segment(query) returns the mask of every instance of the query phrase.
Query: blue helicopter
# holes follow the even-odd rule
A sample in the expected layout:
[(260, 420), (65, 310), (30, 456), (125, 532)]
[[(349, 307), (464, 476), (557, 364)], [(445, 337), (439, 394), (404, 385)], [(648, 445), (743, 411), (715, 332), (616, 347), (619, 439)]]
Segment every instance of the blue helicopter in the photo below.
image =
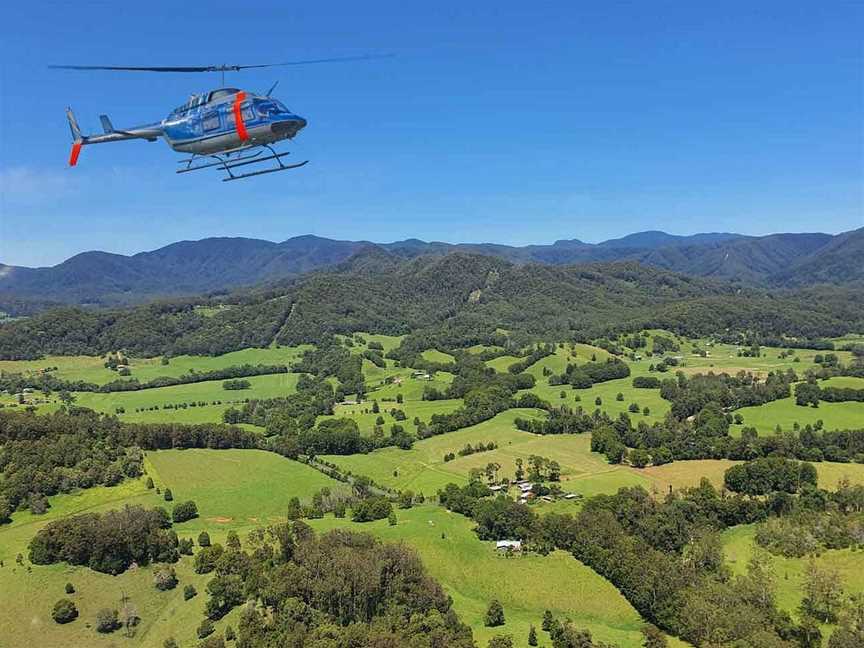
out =
[[(278, 81), (265, 94), (258, 94), (231, 87), (224, 87), (198, 94), (192, 94), (186, 103), (176, 108), (160, 122), (116, 130), (107, 115), (99, 115), (104, 134), (83, 135), (70, 107), (66, 112), (73, 138), (69, 166), (76, 166), (83, 145), (139, 139), (153, 142), (162, 137), (176, 151), (192, 155), (180, 161), (179, 174), (210, 168), (217, 168), (227, 173), (224, 182), (303, 167), (309, 160), (287, 165), (282, 159), (290, 152), (277, 152), (272, 146), (283, 140), (292, 140), (307, 124), (306, 119), (294, 113), (271, 95)], [(180, 73), (195, 72), (221, 72), (224, 85), (224, 72), (247, 69), (364, 60), (383, 56), (360, 56), (299, 61), (272, 64), (177, 67), (88, 66), (66, 65), (48, 66), (55, 69)], [(233, 172), (237, 167), (272, 162), (272, 166), (243, 173)]]

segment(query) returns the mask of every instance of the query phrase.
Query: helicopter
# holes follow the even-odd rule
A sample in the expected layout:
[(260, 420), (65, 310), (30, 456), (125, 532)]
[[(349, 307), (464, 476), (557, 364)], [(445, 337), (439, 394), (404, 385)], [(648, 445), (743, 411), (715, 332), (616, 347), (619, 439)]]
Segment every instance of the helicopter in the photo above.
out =
[[(171, 111), (167, 117), (159, 122), (120, 129), (115, 128), (107, 114), (99, 115), (104, 133), (83, 135), (71, 108), (65, 109), (73, 140), (69, 161), (70, 168), (76, 166), (83, 146), (129, 140), (143, 140), (152, 142), (162, 137), (174, 151), (190, 155), (180, 161), (176, 174), (214, 168), (226, 172), (223, 181), (230, 181), (299, 168), (307, 164), (308, 160), (287, 165), (283, 160), (290, 152), (277, 152), (273, 145), (283, 140), (293, 140), (307, 125), (307, 120), (288, 109), (283, 103), (271, 96), (279, 81), (265, 93), (260, 94), (232, 87), (223, 87), (191, 95), (185, 103)], [(367, 55), (269, 64), (153, 67), (117, 66), (51, 65), (51, 69), (173, 73), (221, 72), (224, 86), (224, 73), (248, 69), (363, 60), (387, 57), (391, 55)], [(235, 172), (236, 168), (272, 162), (268, 167), (245, 172)]]

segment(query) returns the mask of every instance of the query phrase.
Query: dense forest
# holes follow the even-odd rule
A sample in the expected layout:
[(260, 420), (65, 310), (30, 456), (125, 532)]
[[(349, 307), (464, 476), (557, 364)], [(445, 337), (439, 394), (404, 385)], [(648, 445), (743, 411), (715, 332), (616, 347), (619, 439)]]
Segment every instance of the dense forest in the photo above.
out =
[[(864, 312), (856, 307), (855, 288), (826, 287), (798, 292), (770, 292), (681, 275), (628, 262), (566, 266), (516, 265), (488, 256), (456, 254), (403, 261), (377, 248), (363, 251), (335, 270), (318, 272), (264, 288), (242, 291), (228, 297), (165, 301), (125, 310), (56, 309), (33, 317), (0, 325), (0, 358), (14, 359), (35, 358), (47, 354), (103, 354), (120, 348), (133, 355), (194, 354), (213, 355), (249, 347), (316, 342), (330, 334), (369, 330), (393, 334), (408, 334), (434, 343), (431, 347), (453, 347), (495, 342), (500, 327), (530, 337), (583, 340), (654, 327), (690, 335), (705, 335), (729, 331), (809, 338), (829, 337), (864, 328)], [(195, 305), (228, 305), (214, 314), (203, 315)]]

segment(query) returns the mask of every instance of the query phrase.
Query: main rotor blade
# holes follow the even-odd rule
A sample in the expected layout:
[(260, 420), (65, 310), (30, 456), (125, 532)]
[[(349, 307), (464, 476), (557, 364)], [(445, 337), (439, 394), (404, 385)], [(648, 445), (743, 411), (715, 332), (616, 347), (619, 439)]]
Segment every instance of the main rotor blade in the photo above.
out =
[(146, 72), (184, 73), (239, 71), (244, 69), (263, 68), (286, 66), (294, 66), (327, 63), (358, 61), (391, 58), (392, 54), (370, 55), (303, 60), (266, 64), (238, 65), (184, 66), (97, 66), (75, 65), (48, 65), (50, 69), (123, 71)]
[(381, 54), (379, 55), (369, 55), (342, 57), (320, 59), (304, 60), (267, 64), (247, 65), (231, 66), (233, 69), (238, 69), (261, 68), (283, 66), (291, 66), (338, 62), (360, 61), (377, 59), (392, 58), (395, 54)]
[(226, 69), (235, 69), (236, 66), (231, 67), (227, 66), (204, 66), (182, 67), (173, 66), (171, 67), (145, 67), (123, 66), (91, 66), (69, 65), (49, 65), (48, 67), (52, 69), (85, 70), (133, 71), (166, 72), (203, 72), (220, 71), (223, 67)]

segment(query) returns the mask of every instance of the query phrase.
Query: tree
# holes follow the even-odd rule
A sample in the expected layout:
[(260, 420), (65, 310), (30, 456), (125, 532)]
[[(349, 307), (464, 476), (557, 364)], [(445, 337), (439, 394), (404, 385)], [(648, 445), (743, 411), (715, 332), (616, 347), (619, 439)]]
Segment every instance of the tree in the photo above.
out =
[(643, 468), (650, 463), (651, 458), (647, 450), (640, 448), (638, 448), (631, 451), (628, 455), (629, 460), (631, 465), (636, 468)]
[(65, 586), (65, 591), (67, 594), (71, 594), (75, 593), (75, 589), (72, 583), (71, 582), (67, 582)]
[(805, 382), (797, 385), (795, 389), (795, 393), (796, 405), (818, 407), (819, 403), (821, 390), (817, 384), (809, 382)]
[(74, 603), (70, 600), (65, 598), (57, 601), (54, 606), (52, 612), (52, 617), (55, 622), (59, 624), (65, 624), (74, 620), (78, 615), (78, 611)]
[(380, 407), (377, 400), (373, 400), (372, 409), (372, 413), (375, 414), (379, 414), (380, 412)]
[(524, 475), (523, 460), (517, 457), (515, 460), (515, 467), (516, 465), (515, 474), (515, 479), (517, 482), (524, 479)]
[(533, 624), (532, 624), (529, 629), (527, 640), (529, 646), (537, 646), (538, 642), (536, 630)]
[(95, 625), (97, 632), (104, 633), (111, 633), (118, 629), (121, 625), (118, 616), (118, 612), (116, 609), (102, 608), (96, 613), (96, 623)]
[(197, 506), (194, 501), (190, 500), (175, 505), (172, 514), (173, 522), (177, 523), (181, 523), (198, 517), (198, 511)]
[(147, 489), (153, 489), (154, 487), (154, 483), (152, 477), (148, 476), (146, 480), (145, 485)]
[(828, 645), (829, 648), (858, 648), (864, 645), (864, 596), (859, 595), (852, 598), (848, 611), (840, 619), (838, 627), (832, 635)]
[(805, 572), (804, 595), (801, 604), (802, 612), (809, 614), (826, 624), (835, 622), (843, 601), (843, 591), (839, 575), (836, 571), (828, 569), (821, 569), (816, 565), (815, 560), (811, 557)]
[(641, 630), (643, 637), (643, 648), (668, 648), (668, 642), (664, 634), (655, 626), (650, 624), (645, 626)]
[(229, 530), (226, 540), (226, 546), (233, 550), (239, 550), (241, 547), (241, 543), (238, 534), (233, 530)]
[(183, 596), (185, 600), (189, 600), (197, 595), (197, 591), (193, 584), (187, 584), (184, 588)]
[(554, 619), (550, 610), (545, 610), (543, 615), (541, 627), (543, 631), (548, 632), (550, 631)]
[(211, 546), (211, 541), (209, 535), (206, 531), (202, 531), (198, 537), (198, 543), (200, 547), (207, 547)]
[(173, 637), (168, 637), (163, 643), (163, 648), (179, 648), (179, 647), (176, 641)]
[(497, 599), (493, 599), (490, 603), (485, 615), (484, 622), (487, 627), (496, 627), (504, 624), (505, 622), (504, 610), (501, 604)]
[(496, 635), (490, 639), (487, 645), (488, 648), (513, 648), (513, 640), (511, 635)]
[(163, 591), (169, 590), (175, 588), (178, 582), (175, 571), (173, 567), (165, 567), (157, 570), (154, 574), (154, 585), (158, 590)]
[(172, 492), (169, 488), (165, 488), (163, 496), (165, 501), (173, 501), (173, 496)]
[(230, 625), (226, 627), (224, 635), (226, 641), (231, 641), (235, 640), (236, 636), (235, 632), (232, 627)]
[(292, 497), (289, 501), (287, 512), (287, 520), (297, 520), (302, 518), (302, 507), (300, 501), (298, 497)]
[(389, 526), (396, 526), (397, 524), (397, 517), (395, 511), (391, 511), (390, 515), (388, 517), (388, 522)]

